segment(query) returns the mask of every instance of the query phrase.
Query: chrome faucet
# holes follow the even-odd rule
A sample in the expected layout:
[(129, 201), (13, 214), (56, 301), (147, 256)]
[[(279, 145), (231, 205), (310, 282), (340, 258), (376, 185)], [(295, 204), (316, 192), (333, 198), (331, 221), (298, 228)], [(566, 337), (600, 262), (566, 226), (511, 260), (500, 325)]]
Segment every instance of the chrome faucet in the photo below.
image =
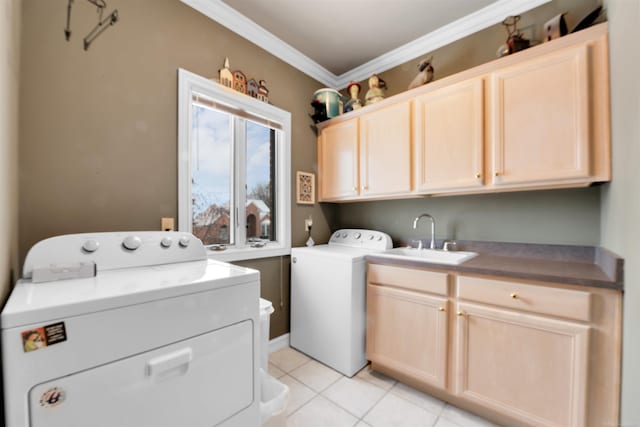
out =
[(413, 224), (413, 229), (416, 229), (418, 223), (421, 218), (425, 217), (431, 220), (431, 232), (430, 249), (435, 249), (435, 219), (430, 215), (426, 213), (423, 213), (414, 219)]

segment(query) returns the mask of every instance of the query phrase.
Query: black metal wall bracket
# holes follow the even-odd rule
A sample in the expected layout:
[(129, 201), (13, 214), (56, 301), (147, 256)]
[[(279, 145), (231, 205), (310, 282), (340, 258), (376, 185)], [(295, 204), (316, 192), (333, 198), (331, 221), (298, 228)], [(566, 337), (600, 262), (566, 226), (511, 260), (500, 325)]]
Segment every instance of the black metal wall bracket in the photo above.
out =
[[(110, 14), (103, 18), (104, 11), (107, 7), (106, 0), (86, 0), (96, 7), (99, 15), (97, 24), (87, 35), (83, 40), (84, 51), (86, 51), (97, 37), (105, 31), (109, 26), (113, 26), (119, 20), (118, 9), (113, 10)], [(71, 28), (71, 15), (73, 0), (68, 0), (67, 11), (67, 19), (66, 26), (64, 30), (66, 40), (69, 41), (72, 33)]]

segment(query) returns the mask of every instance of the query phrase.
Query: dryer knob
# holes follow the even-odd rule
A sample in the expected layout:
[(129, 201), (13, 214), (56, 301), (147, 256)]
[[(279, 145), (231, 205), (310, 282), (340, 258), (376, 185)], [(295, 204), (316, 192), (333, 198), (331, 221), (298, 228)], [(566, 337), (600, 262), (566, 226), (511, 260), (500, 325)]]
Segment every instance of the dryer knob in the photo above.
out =
[(346, 233), (342, 233), (341, 237), (344, 238), (345, 238), (349, 235)]
[(373, 240), (374, 239), (374, 235), (369, 235), (368, 238), (369, 240)]
[(92, 240), (88, 240), (83, 244), (82, 248), (85, 252), (92, 253), (96, 251), (99, 247), (99, 242), (95, 240), (91, 239)]
[(122, 245), (125, 249), (132, 251), (136, 250), (140, 247), (142, 243), (141, 239), (137, 236), (131, 235), (133, 236), (128, 236), (123, 240)]
[(360, 239), (361, 235), (361, 233), (360, 232), (356, 232), (354, 236), (355, 239)]
[(188, 247), (190, 242), (190, 240), (189, 236), (181, 236), (179, 240), (179, 245), (184, 248)]
[(378, 241), (382, 241), (383, 237), (382, 236), (378, 236), (376, 240)]
[(172, 239), (169, 237), (165, 237), (161, 239), (160, 245), (164, 248), (169, 248), (172, 244)]

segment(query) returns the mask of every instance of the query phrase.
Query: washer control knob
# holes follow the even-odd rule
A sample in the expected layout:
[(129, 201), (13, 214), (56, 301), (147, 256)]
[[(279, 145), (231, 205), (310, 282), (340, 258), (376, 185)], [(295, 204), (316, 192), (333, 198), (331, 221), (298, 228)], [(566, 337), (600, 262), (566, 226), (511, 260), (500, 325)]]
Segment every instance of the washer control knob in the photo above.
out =
[(82, 248), (85, 252), (92, 253), (96, 251), (99, 247), (99, 242), (95, 240), (91, 239), (92, 240), (88, 240), (83, 244)]
[(333, 237), (335, 238), (339, 238), (340, 236), (340, 232), (335, 232)]
[(179, 245), (184, 248), (188, 247), (190, 242), (190, 240), (189, 236), (181, 236), (179, 240)]
[(378, 241), (382, 241), (383, 237), (382, 236), (378, 236), (376, 240)]
[(361, 233), (360, 232), (356, 232), (354, 235), (355, 240), (356, 239), (360, 239), (361, 235)]
[(133, 251), (137, 249), (141, 246), (142, 242), (140, 238), (138, 236), (132, 235), (127, 237), (123, 240), (122, 244), (124, 248), (128, 250)]
[(161, 239), (160, 245), (164, 248), (169, 248), (172, 244), (173, 240), (169, 237), (165, 237)]
[(373, 240), (374, 238), (374, 234), (373, 236), (372, 234), (368, 236), (369, 241), (370, 240)]
[(342, 233), (342, 238), (345, 238), (349, 235), (347, 233)]

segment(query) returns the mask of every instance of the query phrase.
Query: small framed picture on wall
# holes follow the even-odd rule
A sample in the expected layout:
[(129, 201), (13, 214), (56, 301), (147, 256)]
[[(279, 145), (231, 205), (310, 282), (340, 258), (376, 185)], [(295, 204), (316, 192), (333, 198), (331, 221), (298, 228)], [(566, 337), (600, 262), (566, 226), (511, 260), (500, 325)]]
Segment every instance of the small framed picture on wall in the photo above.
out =
[(315, 174), (311, 173), (303, 172), (298, 171), (296, 177), (296, 184), (297, 204), (315, 204)]

